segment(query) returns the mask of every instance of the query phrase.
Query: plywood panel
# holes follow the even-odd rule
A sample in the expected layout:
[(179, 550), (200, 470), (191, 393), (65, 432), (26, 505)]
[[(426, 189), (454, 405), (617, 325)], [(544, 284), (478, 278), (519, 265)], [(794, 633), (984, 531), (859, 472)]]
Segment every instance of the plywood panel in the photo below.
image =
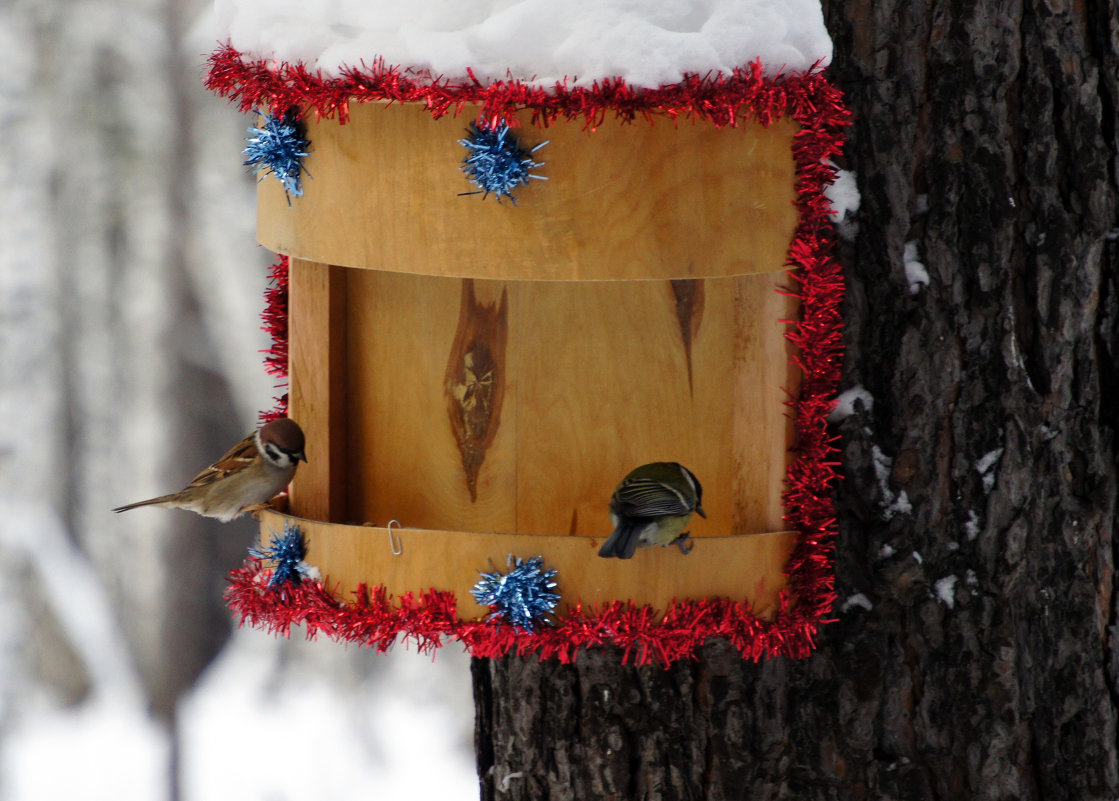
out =
[(772, 274), (739, 278), (696, 280), (686, 293), (666, 282), (521, 284), (514, 309), (519, 346), (517, 352), (519, 531), (595, 535), (611, 531), (606, 501), (617, 482), (633, 468), (651, 461), (678, 461), (688, 466), (702, 482), (707, 520), (695, 518), (691, 531), (697, 536), (780, 530), (782, 526), (781, 492), (791, 431), (782, 402), (793, 378), (783, 322), (792, 312), (789, 299), (777, 293)]
[(549, 140), (536, 156), (547, 165), (536, 171), (548, 181), (535, 180), (515, 193), (519, 203), (459, 194), (473, 189), (459, 169), (465, 151), (458, 142), (477, 109), (435, 120), (420, 106), (404, 104), (354, 104), (346, 126), (331, 120), (309, 123), (310, 152), (304, 197), (288, 198), (277, 180), (259, 182), (258, 239), (270, 249), (309, 260), (372, 269), (448, 276), (534, 280), (662, 279), (737, 275), (780, 270), (797, 222), (792, 138), (797, 126), (786, 118), (766, 128), (752, 122), (722, 129), (703, 123), (640, 120), (626, 124), (609, 118), (592, 131), (579, 122), (559, 122), (544, 131), (527, 124), (517, 131), (527, 146)]
[(783, 529), (781, 495), (792, 431), (783, 403), (795, 380), (783, 322), (796, 314), (791, 299), (778, 293), (774, 275), (676, 282), (505, 282), (450, 279), (345, 269), (347, 362), (332, 392), (345, 391), (346, 505), (333, 521), (383, 524), (395, 518), (409, 527), (468, 531), (599, 536), (610, 531), (607, 502), (614, 485), (631, 469), (648, 461), (673, 460), (687, 464), (704, 484), (708, 520), (695, 519), (695, 536), (753, 533)]
[(338, 525), (287, 517), (270, 511), (262, 514), (261, 539), (266, 544), (274, 532), (283, 532), (286, 519), (299, 524), (308, 542), (307, 561), (320, 569), (327, 585), (346, 600), (358, 584), (383, 585), (395, 596), (434, 589), (455, 592), (460, 619), (478, 619), (489, 610), (476, 604), (469, 592), (483, 570), (505, 570), (509, 553), (524, 558), (543, 556), (548, 567), (559, 570), (556, 578), (562, 599), (558, 611), (561, 615), (576, 601), (597, 605), (615, 600), (629, 600), (663, 610), (673, 600), (723, 597), (750, 601), (757, 615), (765, 617), (775, 611), (780, 591), (785, 585), (784, 567), (796, 537), (790, 532), (745, 536), (708, 538), (696, 543), (692, 552), (684, 556), (676, 547), (639, 550), (631, 560), (601, 559), (596, 554), (603, 538), (486, 534), (456, 531), (392, 530), (403, 552), (394, 556), (386, 528)]
[[(708, 519), (693, 521), (694, 536), (715, 538), (783, 529), (781, 498), (793, 428), (782, 404), (797, 382), (782, 322), (797, 316), (793, 301), (776, 292), (796, 218), (791, 123), (718, 130), (708, 125), (607, 122), (594, 132), (565, 122), (547, 131), (548, 180), (524, 187), (519, 206), (465, 196), (458, 139), (468, 119), (435, 121), (417, 107), (363, 106), (348, 125), (315, 124), (307, 194), (291, 203), (268, 180), (261, 185), (260, 229), (263, 242), (292, 256), (292, 412), (308, 431), (310, 464), (295, 478), (294, 512), (334, 522), (384, 524), (393, 518), (413, 530), (596, 537), (610, 533), (606, 501), (623, 474), (646, 461), (673, 460), (687, 464), (704, 483)], [(299, 257), (311, 256), (351, 267), (328, 267)], [(546, 133), (524, 128), (529, 145)]]
[(345, 298), (342, 284), (344, 271), (321, 264), (292, 259), (289, 265), (289, 415), (300, 424), (305, 433), (307, 462), (298, 472), (300, 482), (292, 487), (291, 504), (300, 514), (319, 519), (332, 519), (340, 512), (347, 483), (344, 471), (343, 456), (346, 445), (346, 422), (342, 417), (342, 400), (347, 394), (344, 369), (346, 344), (345, 331)]
[[(488, 384), (505, 394), (493, 411), (492, 438), (484, 446), (472, 485), (468, 482), (449, 409), (457, 387), (447, 387), (449, 365), (464, 315), (464, 290), (469, 285), (474, 315), (497, 316), (506, 287), (494, 282), (465, 282), (455, 279), (433, 279), (394, 273), (350, 270), (348, 274), (348, 415), (352, 434), (348, 450), (350, 486), (345, 521), (383, 524), (394, 518), (409, 526), (452, 530), (515, 531), (515, 396), (505, 388), (510, 379), (503, 362), (497, 382), (490, 375)], [(478, 372), (477, 381), (488, 381), (477, 351), (464, 354)], [(485, 340), (485, 331), (472, 329), (463, 332)], [(465, 359), (460, 352), (454, 364), (461, 366)]]
[[(732, 364), (733, 384), (721, 388), (733, 397), (734, 410), (729, 431), (731, 449), (716, 450), (727, 462), (720, 464), (717, 475), (730, 476), (722, 502), (730, 505), (731, 524), (728, 533), (737, 534), (784, 529), (784, 508), (781, 501), (795, 435), (794, 422), (785, 402), (799, 394), (801, 374), (795, 360), (795, 349), (785, 337), (788, 326), (799, 315), (799, 301), (782, 290), (793, 279), (772, 274), (733, 278), (733, 290), (727, 293), (735, 323), (733, 344), (720, 339), (709, 344), (714, 348), (724, 348), (719, 356)], [(704, 385), (696, 393), (713, 391)]]

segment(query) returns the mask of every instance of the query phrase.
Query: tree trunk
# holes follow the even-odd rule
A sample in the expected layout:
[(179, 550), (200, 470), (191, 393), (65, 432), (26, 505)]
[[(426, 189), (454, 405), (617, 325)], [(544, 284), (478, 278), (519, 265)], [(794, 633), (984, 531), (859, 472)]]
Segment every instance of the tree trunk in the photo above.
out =
[(1112, 0), (989, 0), (824, 2), (836, 54), (830, 73), (856, 117), (846, 151), (861, 194), (856, 236), (840, 245), (847, 281), (845, 387), (860, 386), (874, 399), (835, 426), (842, 439), (843, 483), (837, 488), (840, 528), (835, 554), (839, 603), (814, 655), (801, 661), (744, 662), (721, 643), (710, 643), (698, 660), (665, 668), (622, 666), (618, 650), (586, 651), (574, 666), (510, 657), (473, 662), (482, 799), (1114, 799), (1119, 792), (1116, 722), (1119, 652), (1112, 640), (1117, 480), (1119, 195), (1119, 9)]

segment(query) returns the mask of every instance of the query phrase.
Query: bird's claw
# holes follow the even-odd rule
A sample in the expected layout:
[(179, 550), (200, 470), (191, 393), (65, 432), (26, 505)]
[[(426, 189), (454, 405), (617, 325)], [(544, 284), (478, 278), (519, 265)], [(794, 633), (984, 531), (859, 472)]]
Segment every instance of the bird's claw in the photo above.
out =
[(289, 495), (285, 492), (280, 492), (265, 502), (245, 507), (244, 511), (250, 512), (254, 519), (259, 520), (263, 511), (273, 511), (281, 514), (285, 514), (289, 512)]
[(272, 509), (274, 507), (268, 502), (256, 504), (246, 507), (243, 511), (249, 512), (254, 519), (259, 520), (263, 511)]
[(687, 555), (692, 551), (694, 544), (690, 537), (690, 532), (684, 532), (675, 539), (671, 544), (674, 544), (678, 546), (682, 554)]

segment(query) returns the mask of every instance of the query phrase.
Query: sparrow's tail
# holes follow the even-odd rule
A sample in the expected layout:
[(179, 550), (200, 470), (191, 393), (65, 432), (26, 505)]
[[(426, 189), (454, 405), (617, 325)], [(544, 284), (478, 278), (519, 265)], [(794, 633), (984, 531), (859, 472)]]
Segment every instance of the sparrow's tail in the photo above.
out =
[(599, 557), (615, 557), (623, 559), (628, 559), (632, 557), (636, 549), (642, 525), (628, 522), (621, 522), (600, 549), (598, 553)]
[(140, 507), (164, 504), (173, 499), (173, 495), (166, 495), (155, 498), (141, 501), (122, 506), (114, 509), (111, 511), (118, 513)]

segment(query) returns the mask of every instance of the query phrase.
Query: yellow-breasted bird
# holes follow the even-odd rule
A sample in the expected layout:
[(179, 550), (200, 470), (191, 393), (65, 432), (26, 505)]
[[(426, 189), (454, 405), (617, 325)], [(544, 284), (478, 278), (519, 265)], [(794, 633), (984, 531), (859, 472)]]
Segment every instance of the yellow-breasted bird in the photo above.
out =
[(609, 504), (611, 517), (615, 529), (599, 551), (599, 557), (631, 558), (637, 547), (678, 544), (683, 554), (690, 552), (689, 534), (684, 530), (695, 512), (706, 518), (702, 505), (702, 486), (693, 473), (685, 467), (675, 462), (657, 462), (640, 466), (628, 474), (615, 489)]

